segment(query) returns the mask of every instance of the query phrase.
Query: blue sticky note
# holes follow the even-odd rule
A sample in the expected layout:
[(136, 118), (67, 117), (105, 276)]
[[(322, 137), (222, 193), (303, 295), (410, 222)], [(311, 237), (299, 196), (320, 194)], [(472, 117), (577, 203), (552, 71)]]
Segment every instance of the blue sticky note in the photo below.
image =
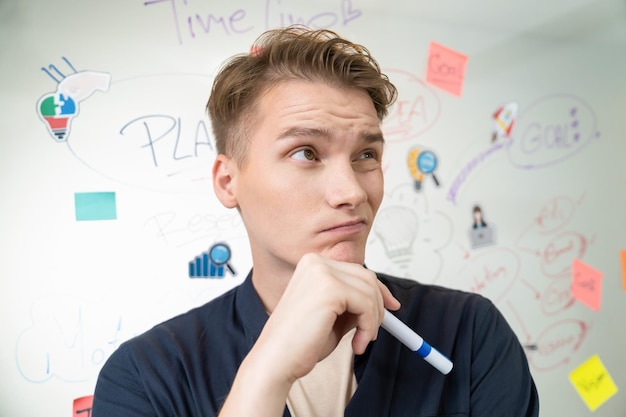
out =
[(84, 192), (82, 193), (75, 193), (75, 206), (76, 220), (79, 221), (106, 220), (113, 220), (117, 218), (116, 205), (116, 197), (115, 192)]

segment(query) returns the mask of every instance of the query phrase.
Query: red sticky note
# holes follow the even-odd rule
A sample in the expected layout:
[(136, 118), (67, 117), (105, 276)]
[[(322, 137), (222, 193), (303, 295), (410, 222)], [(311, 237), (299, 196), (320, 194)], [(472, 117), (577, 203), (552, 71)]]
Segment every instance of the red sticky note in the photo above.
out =
[(446, 47), (435, 42), (431, 42), (428, 54), (428, 62), (426, 74), (426, 81), (435, 86), (456, 96), (461, 96), (464, 82), (466, 65), (468, 58), (466, 55)]
[(578, 259), (574, 259), (572, 269), (572, 293), (574, 298), (586, 305), (595, 311), (598, 311), (600, 307), (602, 294), (602, 282), (603, 274)]
[(626, 250), (622, 250), (620, 253), (621, 257), (622, 273), (623, 285), (623, 289), (626, 290)]
[(93, 399), (93, 395), (89, 395), (91, 396), (86, 396), (75, 399), (73, 403), (73, 412), (72, 417), (90, 417), (92, 408)]

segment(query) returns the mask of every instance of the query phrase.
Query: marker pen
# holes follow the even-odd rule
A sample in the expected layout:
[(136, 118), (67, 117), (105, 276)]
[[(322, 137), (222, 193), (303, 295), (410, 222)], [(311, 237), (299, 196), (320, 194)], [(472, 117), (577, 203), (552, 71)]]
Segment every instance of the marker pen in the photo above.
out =
[(411, 350), (415, 352), (443, 374), (446, 375), (452, 370), (453, 365), (451, 361), (434, 348), (433, 348), (420, 336), (412, 330), (405, 324), (387, 310), (385, 310), (383, 319), (381, 326)]

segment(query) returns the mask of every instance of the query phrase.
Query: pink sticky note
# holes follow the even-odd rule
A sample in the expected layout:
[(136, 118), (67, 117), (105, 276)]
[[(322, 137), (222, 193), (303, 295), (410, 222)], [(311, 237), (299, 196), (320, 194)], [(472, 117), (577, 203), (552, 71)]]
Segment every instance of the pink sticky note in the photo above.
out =
[(93, 396), (89, 395), (75, 399), (73, 403), (73, 410), (72, 417), (90, 417), (91, 413), (93, 400)]
[(431, 42), (428, 54), (428, 62), (426, 74), (426, 81), (431, 84), (440, 88), (456, 96), (461, 96), (465, 75), (465, 70), (468, 57), (461, 53), (434, 42)]
[(600, 307), (602, 295), (602, 282), (603, 274), (578, 259), (574, 259), (572, 269), (572, 293), (574, 298), (596, 311), (598, 311)]

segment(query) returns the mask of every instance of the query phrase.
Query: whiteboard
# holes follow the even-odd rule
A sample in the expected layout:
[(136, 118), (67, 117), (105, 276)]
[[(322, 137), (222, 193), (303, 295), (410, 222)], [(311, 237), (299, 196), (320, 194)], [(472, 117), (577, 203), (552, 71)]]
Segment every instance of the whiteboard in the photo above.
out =
[[(524, 345), (540, 395), (542, 415), (584, 416), (593, 414), (584, 399), (596, 395), (605, 400), (593, 413), (601, 417), (626, 413), (626, 335), (621, 321), (626, 313), (622, 251), (626, 249), (626, 169), (622, 161), (626, 153), (624, 110), (626, 106), (626, 5), (622, 1), (561, 0), (549, 2), (444, 1), (358, 0), (245, 0), (234, 2), (189, 0), (81, 1), (58, 0), (47, 2), (0, 1), (1, 83), (0, 109), (3, 137), (0, 143), (2, 204), (0, 370), (2, 386), (0, 414), (10, 416), (85, 416), (73, 401), (92, 394), (99, 369), (118, 344), (169, 317), (202, 304), (241, 282), (251, 266), (245, 230), (236, 212), (223, 209), (212, 194), (210, 167), (216, 151), (204, 107), (214, 74), (228, 56), (246, 51), (263, 30), (295, 23), (328, 28), (368, 47), (399, 90), (399, 98), (384, 126), (387, 145), (384, 161), (386, 195), (368, 244), (367, 263), (370, 268), (430, 283), (477, 292), (495, 301)], [(571, 377), (586, 393), (581, 397), (569, 375), (596, 356), (605, 369), (585, 368)], [(479, 206), (486, 228), (473, 229), (474, 207)], [(213, 262), (209, 251), (218, 243), (222, 262)], [(618, 391), (612, 396), (606, 382), (609, 375)]]

